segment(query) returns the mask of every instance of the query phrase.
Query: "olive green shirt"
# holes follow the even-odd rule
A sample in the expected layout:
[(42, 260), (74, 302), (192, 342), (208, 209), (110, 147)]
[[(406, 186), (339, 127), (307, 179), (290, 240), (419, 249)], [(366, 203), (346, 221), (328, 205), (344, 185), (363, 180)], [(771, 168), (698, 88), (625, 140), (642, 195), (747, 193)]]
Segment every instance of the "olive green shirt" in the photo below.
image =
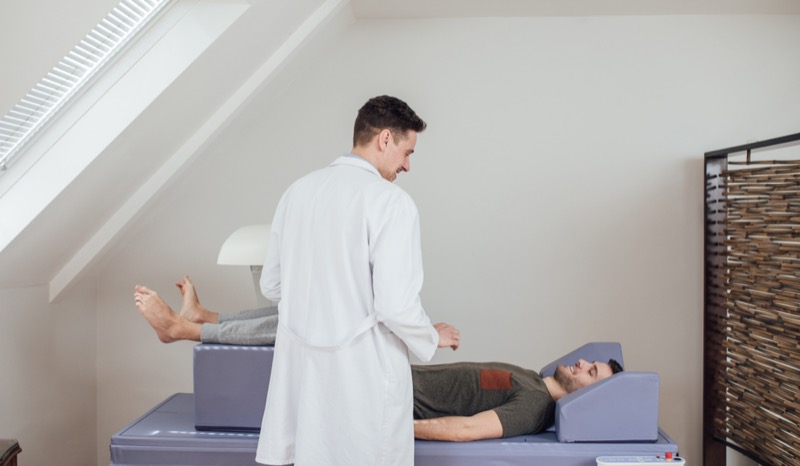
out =
[(554, 422), (555, 403), (538, 373), (509, 364), (492, 362), (484, 363), (463, 362), (450, 364), (411, 366), (414, 389), (414, 419), (427, 419), (446, 416), (469, 416), (492, 409), (497, 413), (503, 428), (503, 437), (540, 433)]

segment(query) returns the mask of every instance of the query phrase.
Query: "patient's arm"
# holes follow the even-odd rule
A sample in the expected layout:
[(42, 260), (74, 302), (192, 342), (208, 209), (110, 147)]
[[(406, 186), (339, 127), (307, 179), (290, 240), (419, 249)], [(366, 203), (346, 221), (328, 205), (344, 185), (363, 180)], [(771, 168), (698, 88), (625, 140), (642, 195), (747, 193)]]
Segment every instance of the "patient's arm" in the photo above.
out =
[(421, 420), (414, 420), (414, 426), (415, 438), (429, 440), (460, 441), (468, 441), (495, 438), (501, 438), (503, 434), (503, 428), (499, 418), (494, 410), (489, 410), (470, 416), (452, 416)]

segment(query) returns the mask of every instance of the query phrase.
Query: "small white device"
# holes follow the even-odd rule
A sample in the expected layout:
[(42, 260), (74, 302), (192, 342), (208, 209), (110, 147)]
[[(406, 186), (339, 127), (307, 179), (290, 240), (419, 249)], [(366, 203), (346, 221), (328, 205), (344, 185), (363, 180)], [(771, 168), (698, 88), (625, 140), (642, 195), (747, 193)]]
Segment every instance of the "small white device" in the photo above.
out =
[(674, 455), (670, 452), (662, 456), (601, 456), (596, 458), (596, 462), (597, 466), (652, 466), (685, 465), (684, 459)]

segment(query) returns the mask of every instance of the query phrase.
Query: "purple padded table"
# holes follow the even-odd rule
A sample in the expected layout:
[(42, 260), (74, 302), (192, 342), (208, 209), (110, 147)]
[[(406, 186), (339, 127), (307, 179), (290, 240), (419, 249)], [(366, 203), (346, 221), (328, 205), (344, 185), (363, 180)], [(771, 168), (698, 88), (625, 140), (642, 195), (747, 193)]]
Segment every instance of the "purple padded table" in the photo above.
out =
[[(194, 425), (194, 398), (192, 394), (179, 393), (172, 396), (114, 435), (111, 440), (111, 466), (260, 466), (254, 460), (258, 437), (257, 433), (196, 431)], [(415, 466), (596, 466), (595, 457), (613, 455), (647, 456), (660, 455), (670, 452), (677, 456), (679, 450), (672, 439), (660, 430), (657, 442), (623, 443), (564, 443), (558, 441), (554, 432), (503, 439), (458, 443), (426, 441), (416, 441)]]
[(258, 433), (196, 431), (194, 424), (194, 394), (178, 393), (170, 397), (143, 416), (111, 437), (111, 466), (167, 465), (174, 466), (259, 466), (254, 460), (258, 437)]

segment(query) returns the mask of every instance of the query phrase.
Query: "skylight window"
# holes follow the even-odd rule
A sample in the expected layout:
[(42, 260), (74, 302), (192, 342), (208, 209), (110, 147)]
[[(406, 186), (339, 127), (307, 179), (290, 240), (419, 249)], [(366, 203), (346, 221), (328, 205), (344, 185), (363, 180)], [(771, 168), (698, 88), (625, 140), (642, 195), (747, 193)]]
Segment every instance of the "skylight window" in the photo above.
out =
[(0, 176), (20, 156), (26, 143), (60, 111), (82, 88), (95, 75), (172, 0), (121, 0), (117, 6), (93, 29), (4, 116), (0, 120)]

